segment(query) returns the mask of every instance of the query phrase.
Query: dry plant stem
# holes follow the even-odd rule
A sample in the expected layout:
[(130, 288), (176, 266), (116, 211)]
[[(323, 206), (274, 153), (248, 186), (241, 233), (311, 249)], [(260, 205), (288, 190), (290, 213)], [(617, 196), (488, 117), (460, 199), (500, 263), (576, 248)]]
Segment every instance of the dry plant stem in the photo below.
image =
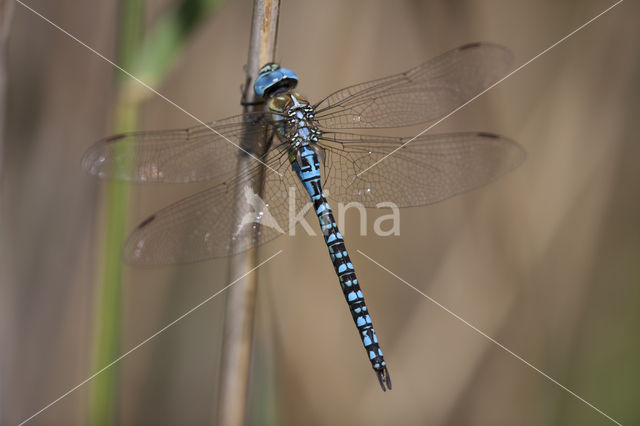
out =
[(14, 8), (14, 0), (0, 0), (0, 181), (2, 177), (3, 163), (4, 135), (6, 114), (6, 90), (7, 50), (8, 40)]
[[(227, 298), (218, 403), (215, 415), (218, 425), (241, 425), (245, 424), (253, 330), (257, 281), (257, 273), (252, 273), (230, 288)], [(279, 0), (254, 0), (251, 34), (247, 73), (253, 83), (261, 66), (268, 62), (274, 62), (279, 12)], [(253, 249), (242, 254), (231, 257), (229, 270), (230, 279), (234, 279), (250, 270), (257, 264), (257, 251)], [(242, 173), (253, 165), (254, 159), (246, 155), (241, 155), (238, 160), (238, 173)], [(234, 209), (235, 220), (239, 221), (246, 212), (241, 210), (246, 203), (241, 202), (242, 195), (240, 191), (236, 195), (236, 205)], [(261, 193), (264, 170), (252, 183), (254, 193)], [(247, 89), (249, 102), (255, 100), (251, 84)], [(250, 143), (253, 141), (246, 140), (242, 143)]]
[[(14, 7), (14, 0), (0, 0), (0, 195), (2, 194), (3, 160), (4, 141), (5, 133), (6, 105), (7, 57), (7, 45), (12, 19)], [(6, 324), (5, 320), (12, 317), (10, 310), (12, 307), (7, 305), (6, 301), (13, 299), (9, 297), (0, 302), (0, 321)], [(4, 264), (8, 261), (4, 246), (0, 242), (0, 267), (7, 273), (8, 264)], [(7, 332), (3, 326), (0, 330), (0, 341), (5, 342), (13, 340), (7, 338)], [(0, 357), (0, 377), (6, 377), (3, 370), (5, 364)], [(0, 403), (0, 418), (4, 418), (4, 406)], [(2, 218), (2, 205), (0, 205), (0, 227), (3, 223)], [(0, 394), (0, 401), (6, 401), (2, 394)]]

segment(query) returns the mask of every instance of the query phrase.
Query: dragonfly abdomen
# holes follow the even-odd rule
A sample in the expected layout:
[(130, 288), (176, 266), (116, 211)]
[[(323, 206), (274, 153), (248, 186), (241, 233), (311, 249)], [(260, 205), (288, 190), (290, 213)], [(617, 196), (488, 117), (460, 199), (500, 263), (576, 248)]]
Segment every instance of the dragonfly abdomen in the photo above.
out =
[(324, 195), (322, 190), (319, 159), (315, 151), (306, 145), (299, 148), (292, 165), (305, 187), (311, 198), (332, 262), (353, 319), (372, 366), (377, 375), (382, 389), (391, 388), (391, 382), (387, 367), (361, 290), (342, 236), (338, 228), (330, 206)]

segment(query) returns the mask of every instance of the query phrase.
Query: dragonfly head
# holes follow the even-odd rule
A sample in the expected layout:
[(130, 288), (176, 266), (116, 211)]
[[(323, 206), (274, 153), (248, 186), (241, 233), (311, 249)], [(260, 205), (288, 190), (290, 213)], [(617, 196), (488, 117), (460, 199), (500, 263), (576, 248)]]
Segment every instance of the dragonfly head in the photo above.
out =
[(298, 80), (297, 74), (293, 71), (285, 68), (281, 68), (278, 63), (268, 63), (261, 68), (254, 84), (254, 90), (257, 96), (264, 98), (278, 91), (292, 89), (296, 87)]

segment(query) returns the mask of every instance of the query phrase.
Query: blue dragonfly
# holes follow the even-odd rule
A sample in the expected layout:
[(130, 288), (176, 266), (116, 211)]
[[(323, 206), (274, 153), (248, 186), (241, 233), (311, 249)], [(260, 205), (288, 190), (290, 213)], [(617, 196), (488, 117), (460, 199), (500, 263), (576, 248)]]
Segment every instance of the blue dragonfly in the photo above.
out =
[[(518, 166), (524, 159), (524, 150), (513, 141), (495, 134), (476, 132), (445, 134), (425, 134), (415, 138), (377, 136), (344, 132), (350, 129), (362, 130), (434, 123), (468, 101), (501, 78), (510, 68), (511, 54), (505, 47), (488, 43), (472, 43), (453, 49), (403, 73), (347, 87), (331, 94), (319, 102), (311, 103), (294, 90), (298, 81), (296, 73), (273, 63), (263, 66), (254, 84), (254, 92), (262, 100), (263, 108), (202, 126), (179, 130), (136, 132), (113, 136), (97, 142), (85, 153), (82, 165), (87, 172), (102, 178), (143, 183), (180, 183), (211, 181), (209, 188), (181, 200), (148, 217), (134, 229), (124, 244), (124, 259), (130, 263), (140, 265), (183, 263), (233, 255), (265, 243), (282, 234), (282, 228), (273, 223), (288, 223), (292, 205), (300, 212), (309, 196), (318, 219), (336, 274), (370, 362), (383, 390), (391, 389), (391, 379), (356, 274), (326, 196), (341, 202), (358, 202), (369, 208), (384, 200), (403, 207), (428, 205), (486, 184)], [(236, 168), (238, 156), (251, 156), (255, 160), (239, 173)], [(249, 220), (237, 221), (238, 208), (251, 212)], [(260, 198), (249, 190), (256, 181), (261, 182)], [(244, 192), (247, 205), (238, 202)]]

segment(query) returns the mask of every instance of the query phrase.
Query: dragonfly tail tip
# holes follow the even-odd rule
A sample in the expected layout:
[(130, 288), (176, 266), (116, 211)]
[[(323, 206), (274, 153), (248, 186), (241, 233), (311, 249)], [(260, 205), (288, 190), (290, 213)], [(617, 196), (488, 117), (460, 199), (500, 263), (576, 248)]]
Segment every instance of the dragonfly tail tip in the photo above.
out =
[(376, 372), (381, 388), (385, 393), (387, 389), (389, 390), (393, 389), (392, 388), (390, 377), (387, 367), (386, 366), (381, 369), (382, 370), (377, 370)]

